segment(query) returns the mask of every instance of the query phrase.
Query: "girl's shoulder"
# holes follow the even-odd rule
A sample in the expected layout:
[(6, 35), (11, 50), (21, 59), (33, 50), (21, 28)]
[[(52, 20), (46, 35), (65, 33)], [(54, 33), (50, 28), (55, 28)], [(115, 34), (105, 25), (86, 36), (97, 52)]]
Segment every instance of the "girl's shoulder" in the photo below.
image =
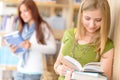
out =
[(112, 39), (108, 38), (107, 41), (106, 45), (109, 45), (114, 46)]
[(73, 29), (67, 29), (64, 34), (65, 35), (69, 35), (74, 36), (76, 31), (76, 28), (71, 28)]
[(68, 40), (73, 40), (75, 35), (75, 28), (71, 28), (73, 29), (67, 29), (64, 33), (62, 40), (62, 42), (64, 42)]
[(49, 25), (45, 22), (41, 22), (40, 26), (42, 27), (42, 30), (44, 34), (47, 34), (48, 32), (48, 34), (52, 32), (52, 31)]
[(40, 26), (41, 26), (43, 30), (47, 29), (48, 27), (47, 23), (43, 22), (41, 22)]
[(52, 35), (52, 38), (54, 36), (52, 30), (49, 25), (48, 23), (44, 22), (42, 22), (41, 25), (43, 33), (45, 37), (45, 39), (49, 39)]
[(112, 40), (109, 38), (108, 38), (105, 46), (104, 53), (108, 51), (113, 48), (114, 48), (114, 44)]

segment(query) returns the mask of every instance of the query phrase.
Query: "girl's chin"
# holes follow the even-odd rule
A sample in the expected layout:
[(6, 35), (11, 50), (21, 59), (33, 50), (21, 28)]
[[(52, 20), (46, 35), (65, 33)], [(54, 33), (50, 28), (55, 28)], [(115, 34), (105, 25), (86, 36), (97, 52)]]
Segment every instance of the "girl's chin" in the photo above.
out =
[(25, 20), (23, 21), (26, 23), (29, 21)]
[(89, 30), (88, 32), (91, 33), (95, 33), (97, 31), (93, 30)]

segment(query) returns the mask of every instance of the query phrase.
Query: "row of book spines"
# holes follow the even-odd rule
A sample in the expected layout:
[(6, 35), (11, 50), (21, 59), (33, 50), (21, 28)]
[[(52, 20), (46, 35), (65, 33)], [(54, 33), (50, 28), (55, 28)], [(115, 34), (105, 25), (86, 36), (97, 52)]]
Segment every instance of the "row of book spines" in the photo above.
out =
[(18, 17), (15, 15), (10, 15), (12, 16), (6, 15), (2, 16), (0, 16), (0, 31), (10, 32), (13, 31), (18, 30)]
[[(57, 0), (35, 0), (33, 1), (44, 2), (48, 2), (53, 3), (57, 3)], [(73, 0), (73, 3), (80, 3), (82, 1), (80, 0)]]

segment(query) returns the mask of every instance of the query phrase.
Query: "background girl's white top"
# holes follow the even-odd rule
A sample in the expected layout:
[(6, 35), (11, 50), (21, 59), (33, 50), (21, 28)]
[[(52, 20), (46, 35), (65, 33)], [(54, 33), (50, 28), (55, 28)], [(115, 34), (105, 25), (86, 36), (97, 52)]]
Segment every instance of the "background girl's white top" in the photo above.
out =
[(34, 32), (29, 40), (31, 42), (31, 46), (29, 54), (28, 59), (25, 66), (23, 67), (21, 67), (22, 59), (20, 55), (17, 56), (20, 57), (20, 60), (18, 64), (18, 68), (17, 66), (19, 72), (30, 74), (42, 74), (43, 72), (43, 64), (44, 64), (42, 60), (42, 54), (54, 54), (56, 51), (56, 43), (54, 38), (52, 34), (46, 26), (47, 25), (43, 25), (45, 28), (44, 32), (45, 40), (46, 44), (44, 45), (40, 43), (38, 45), (36, 38), (36, 32)]

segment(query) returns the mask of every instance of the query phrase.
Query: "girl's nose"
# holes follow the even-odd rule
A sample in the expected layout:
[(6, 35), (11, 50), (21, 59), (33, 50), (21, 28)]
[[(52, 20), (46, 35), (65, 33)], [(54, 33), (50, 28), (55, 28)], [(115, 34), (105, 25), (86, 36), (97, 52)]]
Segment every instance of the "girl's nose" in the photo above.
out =
[(89, 26), (91, 28), (93, 28), (95, 26), (95, 22), (94, 21), (90, 21)]

